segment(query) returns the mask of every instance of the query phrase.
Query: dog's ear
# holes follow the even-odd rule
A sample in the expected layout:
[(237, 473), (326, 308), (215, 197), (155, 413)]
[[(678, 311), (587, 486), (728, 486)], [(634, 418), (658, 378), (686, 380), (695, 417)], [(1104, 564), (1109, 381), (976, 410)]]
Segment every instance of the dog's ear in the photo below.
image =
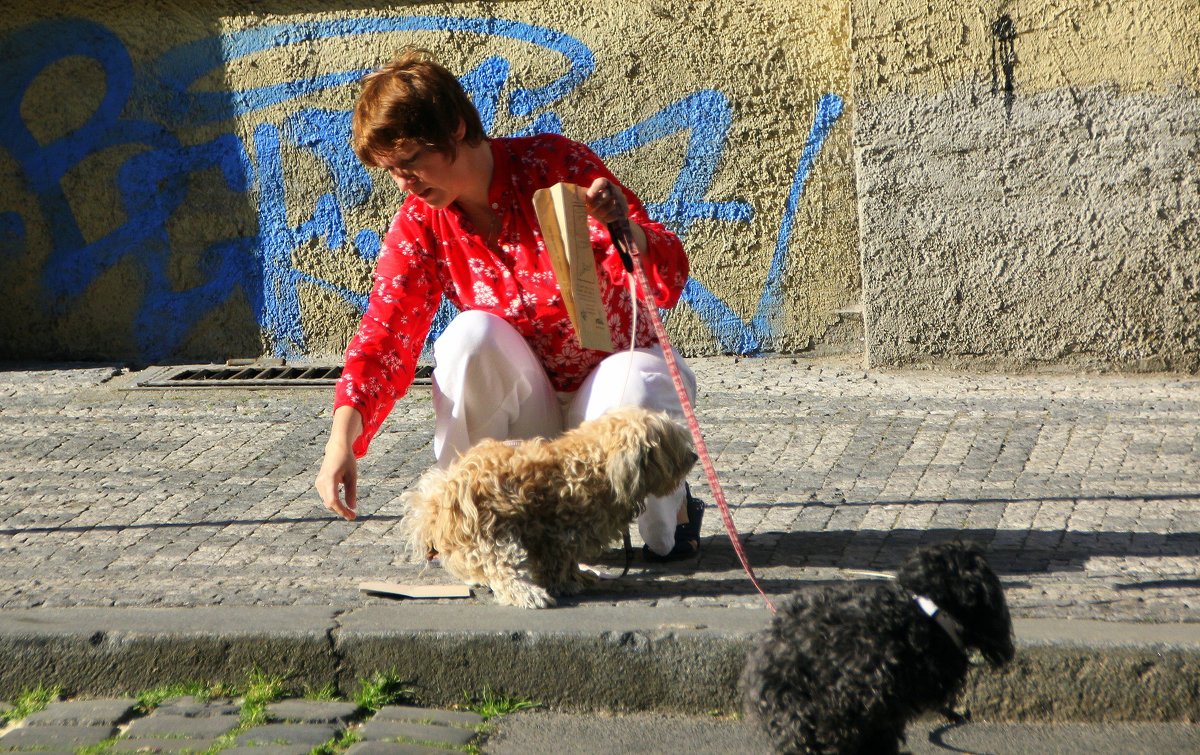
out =
[(648, 444), (653, 447), (646, 465), (646, 487), (651, 494), (662, 495), (676, 488), (698, 460), (689, 431), (665, 413), (658, 413), (651, 416), (647, 431)]
[(626, 442), (618, 445), (609, 452), (606, 461), (606, 475), (617, 499), (623, 501), (640, 501), (645, 495), (642, 477), (643, 473), (643, 449), (641, 444)]
[(632, 503), (640, 503), (646, 494), (645, 482), (647, 455), (650, 450), (649, 424), (650, 412), (634, 407), (626, 407), (611, 412), (604, 418), (608, 425), (605, 429), (605, 473), (617, 500)]

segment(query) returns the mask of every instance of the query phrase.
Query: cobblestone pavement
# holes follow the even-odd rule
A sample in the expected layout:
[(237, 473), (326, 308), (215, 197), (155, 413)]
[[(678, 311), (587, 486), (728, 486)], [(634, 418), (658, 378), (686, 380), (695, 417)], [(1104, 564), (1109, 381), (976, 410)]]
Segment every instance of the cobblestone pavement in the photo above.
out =
[[(352, 703), (290, 699), (268, 705), (259, 721), (247, 720), (235, 699), (171, 698), (150, 711), (142, 710), (133, 698), (61, 701), (8, 726), (0, 726), (0, 751), (45, 755), (143, 753), (163, 754), (219, 752), (223, 755), (308, 755), (314, 751), (357, 755), (431, 755), (473, 751), (498, 755), (660, 753), (685, 751), (697, 755), (724, 755), (733, 752), (755, 755), (772, 751), (763, 731), (750, 721), (713, 716), (574, 714), (532, 711), (489, 720), (471, 712), (392, 705), (371, 713)], [(917, 755), (951, 752), (1027, 753), (1041, 752), (1125, 755), (1194, 752), (1200, 747), (1200, 727), (1183, 723), (1053, 724), (950, 724), (936, 718), (917, 722), (908, 727), (906, 749)]]
[[(865, 371), (851, 362), (777, 357), (751, 360), (721, 357), (692, 360), (699, 383), (698, 415), (749, 556), (770, 595), (780, 595), (800, 584), (847, 578), (847, 570), (890, 570), (916, 544), (961, 536), (981, 541), (1005, 583), (1015, 617), (1164, 621), (1200, 621), (1200, 379), (1176, 377), (993, 376), (919, 371)], [(400, 494), (430, 463), (432, 412), (426, 389), (415, 389), (398, 405), (361, 468), (359, 521), (335, 520), (324, 510), (312, 488), (331, 414), (331, 390), (133, 390), (140, 375), (116, 367), (55, 365), (47, 369), (8, 365), (0, 373), (0, 608), (69, 606), (362, 605), (381, 600), (357, 592), (360, 580), (446, 583), (450, 576), (411, 560), (396, 536)], [(697, 560), (662, 566), (635, 561), (630, 574), (578, 599), (588, 604), (756, 606), (760, 600), (739, 566), (714, 507), (705, 518), (703, 552)], [(615, 547), (599, 564), (618, 572), (624, 558)], [(700, 470), (691, 484), (711, 504)], [(486, 605), (492, 598), (478, 590), (474, 601)]]
[(179, 696), (145, 712), (134, 699), (110, 699), (61, 701), (0, 729), (0, 751), (37, 752), (41, 755), (69, 754), (88, 749), (110, 753), (200, 753), (218, 750), (225, 755), (307, 755), (320, 747), (350, 755), (417, 755), (461, 751), (478, 742), (484, 719), (476, 713), (389, 705), (370, 712), (353, 703), (291, 699), (267, 705), (259, 720), (246, 716), (243, 707), (231, 699), (202, 700)]

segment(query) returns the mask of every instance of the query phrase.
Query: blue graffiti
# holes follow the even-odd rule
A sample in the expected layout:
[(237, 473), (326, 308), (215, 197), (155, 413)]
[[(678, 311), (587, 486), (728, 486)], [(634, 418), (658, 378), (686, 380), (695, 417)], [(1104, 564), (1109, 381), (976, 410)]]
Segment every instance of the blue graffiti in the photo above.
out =
[[(510, 113), (523, 117), (566, 96), (595, 70), (592, 52), (578, 40), (550, 29), (503, 19), (430, 16), (343, 19), (264, 26), (204, 39), (180, 46), (164, 54), (150, 68), (136, 99), (153, 112), (161, 112), (160, 90), (165, 89), (171, 108), (162, 114), (176, 127), (224, 120), (357, 81), (367, 70), (337, 72), (250, 89), (214, 92), (193, 91), (194, 83), (216, 68), (263, 51), (307, 44), (317, 40), (376, 34), (414, 32), (468, 33), (523, 41), (562, 55), (571, 63), (566, 73), (546, 86), (533, 89), (519, 89), (510, 95)], [(197, 64), (207, 60), (208, 68)]]
[(499, 57), (490, 57), (474, 69), (459, 78), (464, 89), (469, 93), (479, 113), (485, 133), (491, 133), (499, 110), (500, 98), (505, 83), (509, 77), (510, 66), (507, 60)]
[(646, 206), (648, 212), (683, 237), (695, 220), (704, 219), (749, 222), (752, 218), (752, 210), (747, 203), (738, 201), (718, 203), (705, 202), (704, 198), (716, 172), (732, 120), (732, 110), (725, 95), (713, 90), (703, 90), (669, 106), (645, 121), (611, 137), (594, 142), (590, 145), (601, 159), (623, 153), (683, 130), (691, 132), (684, 163), (688, 170), (681, 171), (667, 201)]
[(843, 100), (836, 95), (828, 94), (821, 99), (789, 192), (778, 237), (766, 280), (755, 314), (749, 323), (745, 323), (718, 297), (693, 278), (688, 281), (682, 299), (697, 311), (707, 313), (706, 322), (713, 330), (724, 351), (740, 354), (753, 354), (768, 350), (775, 330), (771, 321), (772, 316), (780, 311), (780, 298), (783, 278), (795, 215), (811, 168), (827, 136), (843, 110)]
[[(336, 251), (345, 247), (347, 230), (342, 208), (359, 206), (367, 201), (373, 188), (370, 175), (350, 150), (329, 139), (328, 134), (349, 134), (350, 112), (302, 108), (285, 119), (281, 132), (290, 144), (311, 152), (328, 168), (335, 191), (318, 196), (310, 218), (296, 227), (289, 227), (280, 138), (281, 130), (270, 124), (260, 124), (254, 135), (255, 151), (259, 158), (259, 197), (258, 208), (259, 236), (263, 250), (264, 282), (272, 290), (263, 292), (263, 300), (267, 303), (262, 323), (265, 331), (271, 334), (276, 355), (293, 358), (307, 353), (302, 325), (299, 291), (300, 284), (313, 285), (343, 299), (360, 311), (366, 311), (367, 295), (339, 287), (294, 267), (292, 253), (314, 240), (322, 239), (329, 250)], [(358, 256), (372, 261), (379, 254), (380, 238), (376, 231), (364, 230), (355, 236), (354, 243)]]
[[(346, 211), (365, 205), (377, 187), (348, 146), (349, 112), (299, 108), (278, 125), (262, 122), (252, 131), (252, 153), (233, 133), (185, 146), (174, 134), (178, 129), (222, 123), (357, 81), (366, 70), (338, 71), (235, 91), (207, 91), (199, 83), (214, 71), (264, 51), (321, 40), (384, 33), (431, 31), (503, 37), (534, 45), (566, 59), (567, 72), (545, 86), (517, 89), (501, 99), (511, 72), (508, 60), (491, 56), (460, 77), (490, 133), (501, 110), (529, 122), (514, 133), (563, 132), (562, 118), (550, 108), (572, 92), (596, 69), (593, 54), (581, 41), (551, 29), (501, 19), (413, 16), (363, 18), (264, 26), (186, 43), (137, 69), (116, 35), (89, 20), (67, 19), (34, 23), (0, 42), (4, 74), (0, 81), (0, 145), (15, 159), (51, 230), (51, 253), (43, 268), (43, 283), (51, 309), (65, 308), (105, 271), (123, 260), (134, 259), (144, 274), (145, 291), (132, 330), (142, 357), (152, 360), (172, 355), (204, 315), (242, 290), (277, 356), (297, 357), (306, 353), (299, 289), (307, 284), (331, 293), (361, 312), (366, 307), (366, 293), (343, 288), (297, 267), (296, 251), (314, 247), (373, 261), (382, 243), (378, 231), (365, 229), (349, 234)], [(697, 219), (748, 224), (754, 217), (749, 203), (739, 200), (713, 201), (706, 198), (726, 147), (733, 111), (722, 92), (701, 89), (620, 132), (589, 144), (603, 158), (618, 156), (677, 133), (687, 133), (687, 153), (667, 199), (647, 206), (652, 215), (684, 237)], [(829, 94), (822, 100), (790, 192), (768, 278), (755, 316), (747, 325), (697, 280), (689, 283), (683, 298), (708, 323), (725, 349), (749, 354), (769, 345), (795, 212), (812, 163), (841, 111), (841, 99)], [(169, 271), (174, 246), (168, 232), (173, 215), (185, 205), (194, 175), (215, 169), (231, 192), (256, 193), (256, 232), (208, 243), (196, 256), (195, 268), (202, 282), (183, 289)], [(20, 102), (37, 75), (68, 55), (94, 60), (105, 74), (105, 97), (86, 123), (49, 144), (40, 145), (21, 120)], [(125, 221), (97, 240), (85, 239), (62, 187), (64, 177), (88, 157), (102, 150), (130, 145), (138, 148), (119, 168), (115, 182)], [(284, 147), (307, 152), (326, 168), (332, 188), (305, 210), (289, 202), (284, 183)], [(9, 257), (25, 254), (25, 224), (19, 213), (0, 211), (0, 243)], [(439, 332), (454, 311), (443, 301), (432, 334)], [(287, 217), (304, 218), (293, 227)]]
[[(128, 258), (140, 265), (144, 286), (141, 309), (130, 326), (140, 350), (154, 359), (171, 353), (195, 322), (230, 295), (231, 287), (262, 274), (254, 260), (254, 237), (219, 240), (202, 251), (196, 265), (206, 283), (181, 290), (174, 285), (169, 269), (171, 250), (168, 221), (186, 198), (192, 174), (216, 167), (232, 191), (245, 193), (250, 187), (251, 164), (239, 140), (228, 134), (206, 143), (187, 147), (161, 126), (145, 120), (127, 118), (121, 113), (134, 84), (134, 68), (122, 43), (108, 29), (87, 20), (69, 20), (38, 22), (0, 41), (0, 59), (8, 61), (0, 88), (0, 144), (18, 163), (28, 187), (35, 194), (51, 235), (51, 255), (44, 265), (42, 280), (47, 308), (61, 312), (106, 270)], [(105, 96), (88, 121), (50, 143), (40, 145), (21, 118), (20, 104), (25, 91), (42, 70), (67, 55), (84, 56), (98, 63), (105, 77)], [(103, 150), (131, 145), (146, 148), (125, 160), (114, 181), (126, 221), (95, 241), (86, 240), (62, 187), (63, 178), (86, 158)], [(24, 247), (24, 225), (12, 225), (16, 248)], [(251, 305), (260, 308), (262, 302), (251, 297)]]

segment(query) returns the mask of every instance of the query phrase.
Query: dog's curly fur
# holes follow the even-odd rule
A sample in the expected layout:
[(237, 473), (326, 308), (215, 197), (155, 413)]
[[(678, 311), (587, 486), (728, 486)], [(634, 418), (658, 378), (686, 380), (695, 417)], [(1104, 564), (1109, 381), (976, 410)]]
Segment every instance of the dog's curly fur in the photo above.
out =
[(665, 495), (678, 487), (696, 460), (687, 431), (664, 414), (629, 406), (609, 412), (553, 440), (535, 439), (513, 446), (495, 440), (480, 442), (445, 470), (432, 469), (401, 499), (406, 509), (400, 527), (411, 548), (422, 556), (436, 552), (447, 570), (466, 583), (489, 586), (499, 603), (537, 609), (556, 604), (553, 595), (576, 594), (595, 579), (579, 570), (579, 560), (594, 557), (621, 535), (625, 527), (643, 511), (646, 495)]
[(961, 624), (964, 647), (977, 650), (995, 667), (1013, 659), (1012, 625), (1000, 582), (976, 544), (948, 543), (917, 549), (904, 562), (894, 582), (840, 585), (795, 594), (786, 601), (750, 653), (740, 683), (747, 713), (762, 723), (777, 750), (784, 753), (898, 753), (907, 723), (920, 713), (948, 708), (964, 683), (969, 664), (968, 656), (953, 643), (950, 634), (919, 608), (914, 596), (925, 596)]

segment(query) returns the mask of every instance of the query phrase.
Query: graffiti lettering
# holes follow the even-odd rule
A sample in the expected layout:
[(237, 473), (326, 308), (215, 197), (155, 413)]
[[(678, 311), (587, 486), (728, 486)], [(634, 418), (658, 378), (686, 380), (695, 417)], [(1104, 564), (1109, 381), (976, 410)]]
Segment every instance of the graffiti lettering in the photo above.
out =
[[(41, 277), (49, 309), (67, 309), (103, 272), (121, 261), (135, 261), (144, 276), (145, 290), (133, 329), (142, 358), (153, 360), (172, 355), (198, 321), (240, 289), (259, 318), (259, 325), (277, 355), (293, 357), (307, 353), (299, 289), (307, 284), (329, 292), (362, 312), (366, 293), (338, 286), (296, 266), (295, 251), (312, 246), (372, 260), (379, 254), (379, 231), (347, 228), (347, 211), (366, 204), (377, 187), (347, 145), (349, 112), (304, 106), (318, 92), (354, 84), (366, 70), (337, 71), (240, 90), (207, 90), (199, 84), (214, 71), (265, 51), (327, 39), (405, 32), (467, 33), (522, 41), (568, 61), (566, 73), (543, 87), (514, 89), (504, 98), (511, 64), (493, 55), (460, 77), (490, 133), (502, 108), (528, 123), (518, 133), (564, 130), (554, 107), (595, 71), (595, 59), (584, 43), (551, 29), (501, 19), (414, 16), (361, 18), (271, 25), (223, 34), (181, 45), (138, 67), (114, 33), (91, 20), (65, 19), (35, 23), (0, 41), (0, 146), (13, 158), (50, 231), (50, 250)], [(707, 195), (726, 149), (733, 111), (724, 93), (706, 88), (667, 105), (638, 124), (589, 144), (603, 158), (618, 156), (674, 134), (687, 134), (686, 153), (667, 199), (647, 206), (652, 215), (685, 238), (696, 220), (748, 223), (754, 218), (750, 204), (738, 199), (710, 200)], [(841, 112), (841, 99), (832, 94), (822, 98), (787, 201), (776, 248), (755, 316), (746, 324), (698, 280), (690, 282), (684, 296), (727, 350), (749, 354), (769, 346), (794, 215), (813, 161)], [(195, 266), (203, 280), (182, 287), (170, 273), (170, 221), (187, 201), (190, 183), (198, 173), (216, 170), (229, 191), (248, 197), (257, 226), (230, 238), (206, 241)], [(48, 144), (39, 144), (21, 118), (21, 102), (35, 79), (52, 64), (71, 55), (93, 60), (105, 77), (105, 96), (87, 122)], [(99, 238), (86, 239), (63, 188), (63, 177), (91, 156), (116, 147), (126, 151), (113, 182), (124, 220)], [(333, 188), (306, 208), (297, 207), (285, 188), (284, 149), (305, 153), (326, 168)], [(249, 147), (234, 133), (225, 133), (196, 144), (182, 144), (178, 130), (248, 121), (264, 110), (292, 103), (298, 106), (279, 123), (263, 121), (254, 126)], [(0, 242), (9, 260), (27, 253), (27, 218), (0, 206)], [(444, 305), (435, 323), (435, 335), (453, 313)]]

